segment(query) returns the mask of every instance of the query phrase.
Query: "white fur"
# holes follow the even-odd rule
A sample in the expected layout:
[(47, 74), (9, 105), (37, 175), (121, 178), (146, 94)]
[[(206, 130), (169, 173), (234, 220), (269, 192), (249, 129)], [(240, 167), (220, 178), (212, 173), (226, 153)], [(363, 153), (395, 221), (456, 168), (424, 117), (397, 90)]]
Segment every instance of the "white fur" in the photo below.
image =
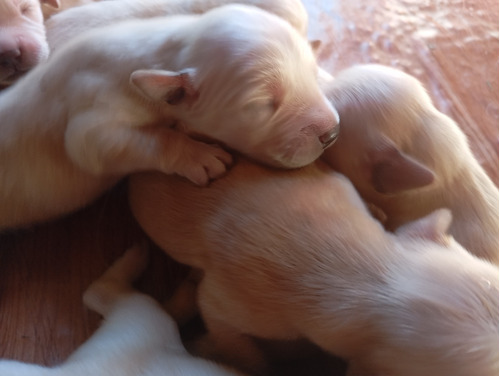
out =
[[(47, 6), (46, 4), (42, 4), (42, 12), (45, 20), (46, 20), (55, 14), (67, 10), (71, 8), (80, 6), (88, 4), (95, 1), (102, 1), (100, 0), (59, 0), (60, 4), (59, 8), (55, 8), (51, 6)], [(107, 1), (112, 1), (110, 0), (104, 0)]]
[(120, 259), (99, 279), (92, 284), (84, 295), (84, 301), (88, 307), (104, 316), (104, 324), (62, 364), (52, 368), (6, 360), (0, 360), (0, 376), (135, 376), (231, 376), (242, 375), (235, 371), (209, 361), (191, 356), (184, 347), (181, 341), (176, 324), (170, 316), (150, 297), (132, 289), (130, 284), (138, 275), (144, 266), (145, 256), (139, 248), (132, 248)]
[(387, 216), (387, 228), (392, 229), (442, 207), (447, 207), (452, 211), (454, 219), (449, 231), (464, 247), (478, 256), (498, 264), (499, 250), (499, 196), (498, 189), (490, 179), (472, 154), (465, 135), (453, 121), (435, 108), (424, 88), (415, 78), (392, 68), (374, 65), (351, 67), (338, 74), (335, 79), (323, 84), (324, 92), (339, 112), (342, 124), (341, 136), (335, 146), (323, 153), (323, 159), (337, 170), (348, 176), (364, 199), (382, 209)]
[(302, 35), (306, 35), (308, 17), (305, 9), (300, 0), (120, 0), (98, 2), (67, 11), (52, 18), (46, 23), (48, 39), (52, 51), (56, 50), (68, 41), (90, 29), (116, 22), (130, 19), (147, 18), (178, 14), (198, 14), (223, 5), (234, 3), (239, 3), (256, 6), (282, 17), (298, 30)]
[(183, 175), (201, 186), (222, 174), (232, 159), (223, 149), (191, 139), (186, 134), (208, 137), (265, 163), (285, 167), (297, 167), (315, 160), (323, 151), (322, 135), (337, 131), (337, 115), (316, 84), (317, 65), (309, 44), (285, 21), (258, 8), (239, 5), (228, 5), (198, 16), (183, 16), (131, 21), (88, 33), (54, 54), (46, 64), (37, 67), (18, 83), (1, 94), (0, 103), (0, 228), (20, 226), (52, 218), (84, 206), (129, 173), (142, 170), (156, 170)]
[(440, 210), (393, 233), (386, 232), (378, 221), (371, 217), (351, 183), (344, 177), (319, 163), (291, 171), (273, 171), (241, 161), (227, 175), (204, 190), (188, 185), (178, 179), (157, 174), (142, 174), (131, 177), (130, 200), (134, 214), (141, 225), (157, 244), (178, 261), (202, 269), (205, 274), (197, 292), (200, 309), (210, 333), (197, 347), (200, 354), (216, 358), (223, 355), (236, 364), (245, 364), (250, 369), (262, 367), (259, 351), (247, 339), (247, 335), (273, 339), (307, 338), (325, 350), (350, 361), (349, 376), (417, 376), (428, 375), (451, 376), (498, 375), (498, 267), (469, 253), (445, 233), (451, 219), (450, 211)]
[(10, 85), (18, 78), (27, 71), (48, 58), (49, 53), (40, 2), (48, 4), (52, 7), (58, 7), (59, 3), (58, 0), (2, 0), (0, 3), (0, 87)]

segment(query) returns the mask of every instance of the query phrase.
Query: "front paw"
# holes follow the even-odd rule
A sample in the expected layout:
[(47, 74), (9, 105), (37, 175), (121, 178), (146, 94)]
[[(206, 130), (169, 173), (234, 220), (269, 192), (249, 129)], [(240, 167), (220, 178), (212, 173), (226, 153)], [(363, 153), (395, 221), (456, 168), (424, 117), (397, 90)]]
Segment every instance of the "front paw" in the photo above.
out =
[(179, 162), (179, 167), (176, 172), (178, 174), (185, 177), (194, 183), (200, 186), (205, 186), (213, 179), (215, 179), (223, 175), (231, 164), (233, 160), (231, 155), (220, 147), (215, 145), (209, 145), (198, 141), (196, 147), (185, 150)]

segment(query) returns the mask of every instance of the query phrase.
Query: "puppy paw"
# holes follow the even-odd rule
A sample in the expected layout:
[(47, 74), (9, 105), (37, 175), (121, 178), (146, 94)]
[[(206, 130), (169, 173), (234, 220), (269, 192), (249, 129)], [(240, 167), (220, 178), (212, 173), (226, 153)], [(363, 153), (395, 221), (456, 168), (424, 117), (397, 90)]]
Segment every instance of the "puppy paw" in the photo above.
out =
[(215, 179), (223, 175), (232, 162), (232, 156), (227, 152), (218, 146), (198, 142), (196, 148), (190, 150), (186, 150), (179, 162), (179, 167), (176, 172), (178, 174), (185, 177), (194, 183), (200, 186), (205, 186), (213, 179)]
[(91, 309), (105, 316), (121, 297), (123, 292), (130, 290), (133, 282), (141, 275), (146, 268), (149, 260), (149, 254), (146, 241), (128, 249), (123, 256), (118, 259), (107, 269), (103, 275), (92, 283), (85, 292), (83, 296), (84, 304)]

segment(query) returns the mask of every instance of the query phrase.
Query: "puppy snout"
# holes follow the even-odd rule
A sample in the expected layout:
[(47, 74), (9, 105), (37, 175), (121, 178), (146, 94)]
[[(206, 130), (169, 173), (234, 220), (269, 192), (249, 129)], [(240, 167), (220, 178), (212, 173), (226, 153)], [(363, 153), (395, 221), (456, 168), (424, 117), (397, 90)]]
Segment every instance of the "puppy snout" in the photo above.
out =
[(339, 134), (339, 130), (340, 130), (339, 124), (336, 124), (334, 127), (327, 132), (319, 136), (319, 140), (321, 143), (323, 147), (323, 149), (325, 149), (332, 145), (337, 139)]
[(13, 49), (0, 50), (0, 66), (7, 68), (14, 69), (16, 69), (21, 59), (21, 50), (18, 48), (11, 48)]

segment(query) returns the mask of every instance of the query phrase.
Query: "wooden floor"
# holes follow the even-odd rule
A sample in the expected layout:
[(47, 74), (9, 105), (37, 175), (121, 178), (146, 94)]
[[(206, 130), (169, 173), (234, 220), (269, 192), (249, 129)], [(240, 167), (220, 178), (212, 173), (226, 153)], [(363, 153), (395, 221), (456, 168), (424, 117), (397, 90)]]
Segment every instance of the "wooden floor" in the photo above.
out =
[[(498, 183), (498, 1), (488, 0), (361, 0), (355, 1), (310, 0), (304, 2), (311, 16), (310, 38), (323, 40), (320, 56), (321, 65), (334, 74), (352, 64), (374, 62), (398, 67), (420, 78), (425, 84), (439, 109), (453, 117), (467, 134), (474, 152), (493, 180)], [(98, 316), (87, 311), (81, 303), (81, 295), (90, 282), (102, 273), (110, 263), (130, 245), (144, 237), (132, 218), (127, 205), (125, 184), (121, 184), (90, 207), (60, 220), (30, 229), (0, 236), (0, 357), (52, 365), (62, 361), (95, 330), (99, 321)], [(152, 265), (140, 283), (140, 288), (161, 300), (168, 296), (185, 271), (158, 250), (154, 250)], [(437, 9), (431, 4), (440, 4)]]

